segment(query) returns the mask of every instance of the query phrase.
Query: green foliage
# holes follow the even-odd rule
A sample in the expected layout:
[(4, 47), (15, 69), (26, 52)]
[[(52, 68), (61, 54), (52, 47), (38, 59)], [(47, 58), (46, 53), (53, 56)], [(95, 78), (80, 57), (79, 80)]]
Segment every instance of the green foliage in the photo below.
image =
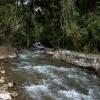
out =
[(16, 32), (14, 35), (13, 39), (12, 44), (14, 47), (19, 47), (17, 48), (21, 47), (25, 47), (26, 45), (26, 39), (24, 33), (23, 34), (19, 32)]
[[(20, 47), (24, 47), (22, 46), (28, 47), (32, 45), (34, 41), (40, 41), (46, 45), (47, 46), (51, 46), (57, 48), (64, 48), (72, 50), (90, 52), (100, 52), (100, 16), (96, 8), (96, 1), (94, 0), (76, 0), (76, 3), (72, 0), (30, 0), (28, 4), (24, 6), (24, 3), (19, 4), (14, 1), (16, 0), (4, 0), (0, 2), (0, 44), (4, 43), (4, 42), (12, 44), (13, 46)], [(39, 7), (39, 10), (35, 11), (37, 7), (37, 10)], [(94, 3), (94, 7), (92, 7), (93, 5)]]

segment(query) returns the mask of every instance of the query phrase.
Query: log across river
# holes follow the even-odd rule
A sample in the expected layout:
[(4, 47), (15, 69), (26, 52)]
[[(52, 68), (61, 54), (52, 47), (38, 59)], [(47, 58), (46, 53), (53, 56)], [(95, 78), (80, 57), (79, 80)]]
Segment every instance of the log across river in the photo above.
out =
[(49, 58), (51, 57), (47, 55), (42, 53), (33, 51), (29, 51), (24, 49), (20, 51), (17, 58), (12, 59), (11, 63), (10, 64), (8, 68), (7, 66), (8, 75), (9, 73), (9, 78), (13, 79), (17, 84), (19, 88), (19, 94), (18, 98), (15, 99), (17, 100), (100, 100), (100, 78), (90, 71), (75, 67), (74, 65), (67, 64), (61, 61), (57, 61), (56, 59)]

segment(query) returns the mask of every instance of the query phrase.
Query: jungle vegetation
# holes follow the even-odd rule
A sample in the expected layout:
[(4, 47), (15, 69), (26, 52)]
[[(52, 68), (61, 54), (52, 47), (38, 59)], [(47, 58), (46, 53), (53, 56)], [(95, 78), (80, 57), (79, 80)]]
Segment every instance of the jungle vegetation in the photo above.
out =
[(49, 47), (52, 47), (57, 49), (62, 48), (70, 50), (78, 51), (91, 52), (100, 52), (100, 1), (98, 0), (0, 0), (0, 44), (9, 44), (13, 46), (18, 48), (23, 47), (31, 47), (34, 42), (39, 41), (45, 45)]

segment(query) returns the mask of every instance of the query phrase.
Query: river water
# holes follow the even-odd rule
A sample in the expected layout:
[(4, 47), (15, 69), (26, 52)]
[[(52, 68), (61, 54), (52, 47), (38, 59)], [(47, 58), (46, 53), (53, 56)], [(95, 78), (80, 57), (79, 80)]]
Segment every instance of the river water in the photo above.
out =
[(100, 80), (94, 73), (87, 71), (83, 69), (78, 68), (72, 65), (66, 64), (64, 62), (58, 61), (45, 54), (33, 51), (23, 50), (21, 51), (20, 52), (18, 58), (13, 59), (10, 65), (10, 67), (8, 67), (8, 70), (11, 76), (19, 85), (20, 91), (20, 95), (19, 95), (17, 100), (100, 100)]

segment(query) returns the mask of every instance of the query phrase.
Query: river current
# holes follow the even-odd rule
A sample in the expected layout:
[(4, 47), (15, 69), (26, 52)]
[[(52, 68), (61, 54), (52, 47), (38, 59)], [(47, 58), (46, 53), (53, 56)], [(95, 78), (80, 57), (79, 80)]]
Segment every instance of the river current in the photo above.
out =
[(72, 65), (67, 64), (61, 61), (57, 61), (56, 59), (53, 59), (49, 56), (45, 54), (38, 51), (35, 51), (21, 50), (17, 58), (13, 59), (8, 69), (11, 76), (18, 84), (19, 82), (20, 94), (17, 100), (100, 100), (100, 78), (98, 77), (93, 73), (83, 69), (81, 69)]

